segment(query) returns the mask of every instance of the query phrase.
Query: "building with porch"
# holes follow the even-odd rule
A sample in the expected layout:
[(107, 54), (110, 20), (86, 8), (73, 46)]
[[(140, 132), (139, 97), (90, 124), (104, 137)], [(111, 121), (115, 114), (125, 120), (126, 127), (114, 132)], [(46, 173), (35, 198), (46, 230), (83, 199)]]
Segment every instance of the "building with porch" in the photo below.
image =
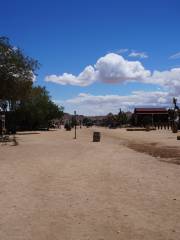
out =
[(134, 124), (137, 126), (153, 125), (160, 124), (167, 124), (169, 119), (168, 110), (165, 108), (136, 108), (135, 107), (133, 116), (134, 120)]

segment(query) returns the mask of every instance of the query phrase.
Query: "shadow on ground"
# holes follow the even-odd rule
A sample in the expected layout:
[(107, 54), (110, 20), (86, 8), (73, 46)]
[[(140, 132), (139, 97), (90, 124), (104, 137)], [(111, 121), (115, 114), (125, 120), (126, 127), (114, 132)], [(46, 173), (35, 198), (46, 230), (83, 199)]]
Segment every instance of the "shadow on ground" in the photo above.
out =
[(27, 135), (40, 134), (39, 132), (20, 132), (16, 133), (16, 135)]
[(140, 152), (145, 153), (157, 158), (161, 158), (159, 160), (164, 162), (177, 164), (180, 165), (180, 150), (178, 147), (162, 146), (158, 146), (157, 143), (141, 143), (129, 142), (128, 144), (127, 142), (127, 147), (128, 147), (138, 152)]
[(0, 140), (1, 146), (8, 145), (12, 146), (16, 146), (19, 145), (19, 141), (18, 143), (17, 138), (14, 134), (13, 136), (10, 136), (6, 135), (8, 136), (3, 136)]

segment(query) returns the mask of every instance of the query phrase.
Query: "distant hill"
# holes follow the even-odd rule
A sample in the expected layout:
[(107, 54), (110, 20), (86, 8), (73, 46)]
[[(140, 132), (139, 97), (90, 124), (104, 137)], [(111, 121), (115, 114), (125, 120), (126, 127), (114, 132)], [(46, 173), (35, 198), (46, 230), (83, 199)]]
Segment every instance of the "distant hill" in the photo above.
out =
[[(90, 116), (80, 115), (76, 115), (77, 119), (77, 120), (81, 120), (81, 122), (84, 118), (88, 118), (92, 120), (93, 121), (100, 121), (106, 118), (107, 118), (107, 117), (109, 114), (105, 115), (99, 116)], [(64, 112), (63, 120), (64, 122), (67, 121), (71, 120), (74, 115), (73, 114), (65, 113)], [(132, 116), (132, 112), (126, 112), (127, 117), (130, 118)]]

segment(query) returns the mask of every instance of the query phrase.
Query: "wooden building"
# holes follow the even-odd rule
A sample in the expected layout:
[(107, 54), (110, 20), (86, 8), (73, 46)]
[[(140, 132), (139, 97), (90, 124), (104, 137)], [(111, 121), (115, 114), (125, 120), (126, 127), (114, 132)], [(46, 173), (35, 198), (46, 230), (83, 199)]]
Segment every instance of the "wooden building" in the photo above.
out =
[(133, 116), (134, 120), (134, 124), (138, 126), (150, 125), (161, 124), (159, 123), (164, 124), (168, 123), (169, 116), (168, 114), (168, 110), (165, 108), (136, 108), (135, 107)]

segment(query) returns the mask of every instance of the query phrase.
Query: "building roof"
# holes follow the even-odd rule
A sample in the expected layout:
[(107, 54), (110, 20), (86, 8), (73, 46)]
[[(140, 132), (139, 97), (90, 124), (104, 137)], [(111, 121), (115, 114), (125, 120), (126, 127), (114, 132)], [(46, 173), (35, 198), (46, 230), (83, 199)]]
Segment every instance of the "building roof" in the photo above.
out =
[(166, 108), (135, 108), (134, 111), (134, 113), (139, 114), (167, 114), (168, 112)]

